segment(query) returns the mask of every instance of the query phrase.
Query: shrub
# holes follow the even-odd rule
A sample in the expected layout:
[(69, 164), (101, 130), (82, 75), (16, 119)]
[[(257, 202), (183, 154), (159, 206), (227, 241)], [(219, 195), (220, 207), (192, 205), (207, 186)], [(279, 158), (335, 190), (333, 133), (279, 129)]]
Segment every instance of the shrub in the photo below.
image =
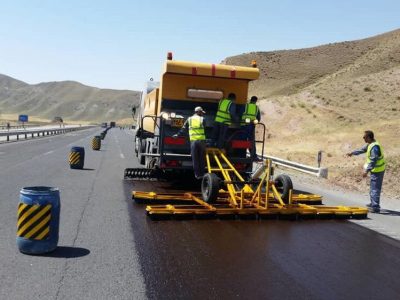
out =
[(370, 92), (373, 90), (369, 87), (364, 87), (364, 91), (366, 92)]

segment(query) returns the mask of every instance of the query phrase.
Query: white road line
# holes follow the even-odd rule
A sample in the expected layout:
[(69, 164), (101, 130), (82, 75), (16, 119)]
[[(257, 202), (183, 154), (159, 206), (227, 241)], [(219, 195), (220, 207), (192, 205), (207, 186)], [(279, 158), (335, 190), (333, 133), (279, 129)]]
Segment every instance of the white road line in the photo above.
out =
[(54, 152), (53, 150), (48, 152), (47, 152), (42, 155), (48, 155)]
[(120, 157), (123, 159), (125, 158), (124, 153), (123, 155), (122, 150), (116, 135), (114, 135), (114, 139), (117, 145), (117, 147), (120, 153)]

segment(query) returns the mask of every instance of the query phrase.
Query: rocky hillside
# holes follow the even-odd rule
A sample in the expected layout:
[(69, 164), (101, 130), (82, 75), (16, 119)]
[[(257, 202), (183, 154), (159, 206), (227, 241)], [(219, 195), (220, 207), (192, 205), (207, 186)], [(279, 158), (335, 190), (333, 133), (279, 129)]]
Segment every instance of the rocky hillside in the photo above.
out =
[(266, 149), (270, 154), (309, 164), (315, 165), (317, 150), (323, 150), (323, 165), (328, 166), (331, 181), (353, 188), (366, 189), (365, 182), (361, 177), (363, 157), (344, 158), (345, 153), (363, 144), (362, 136), (364, 130), (370, 129), (375, 132), (378, 140), (384, 145), (388, 164), (384, 189), (387, 194), (398, 196), (400, 192), (398, 181), (400, 174), (400, 140), (397, 134), (400, 130), (400, 29), (380, 35), (362, 40), (330, 44), (305, 49), (250, 53), (227, 58), (224, 62), (228, 64), (248, 66), (252, 59), (256, 59), (261, 72), (261, 77), (251, 85), (250, 93), (257, 95), (261, 98), (259, 102), (263, 115), (263, 120), (267, 125), (268, 129)]
[(4, 75), (0, 75), (0, 113), (5, 114), (26, 114), (42, 118), (51, 120), (56, 116), (60, 116), (66, 121), (76, 121), (99, 122), (113, 120), (129, 119), (131, 107), (139, 103), (140, 93), (135, 91), (121, 90), (102, 89), (86, 86), (77, 82), (71, 81), (41, 83), (39, 84), (31, 85)]

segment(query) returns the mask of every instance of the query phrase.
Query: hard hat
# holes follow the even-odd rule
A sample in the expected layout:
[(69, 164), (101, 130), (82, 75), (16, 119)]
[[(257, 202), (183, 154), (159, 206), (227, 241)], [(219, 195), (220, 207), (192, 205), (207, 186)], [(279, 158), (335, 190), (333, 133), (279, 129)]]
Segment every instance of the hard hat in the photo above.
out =
[(202, 108), (202, 107), (199, 106), (195, 108), (194, 111), (197, 112), (201, 112), (205, 114), (205, 112)]

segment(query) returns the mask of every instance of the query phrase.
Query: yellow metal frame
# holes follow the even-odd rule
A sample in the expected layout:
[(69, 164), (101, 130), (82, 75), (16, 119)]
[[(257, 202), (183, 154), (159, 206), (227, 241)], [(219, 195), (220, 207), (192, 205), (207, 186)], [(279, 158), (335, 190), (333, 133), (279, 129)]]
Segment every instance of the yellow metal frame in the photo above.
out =
[[(204, 201), (201, 196), (201, 193), (190, 192), (184, 193), (161, 193), (133, 191), (132, 196), (137, 202), (165, 202), (169, 204), (157, 205), (148, 205), (146, 208), (148, 215), (153, 217), (168, 216), (172, 215), (176, 216), (201, 215), (215, 216), (238, 215), (251, 215), (260, 217), (283, 216), (315, 216), (324, 217), (329, 216), (347, 218), (367, 218), (368, 209), (360, 207), (336, 206), (312, 205), (303, 203), (306, 202), (321, 201), (321, 196), (310, 194), (294, 194), (291, 189), (289, 196), (288, 203), (284, 203), (280, 195), (271, 178), (271, 160), (265, 160), (266, 171), (262, 176), (258, 186), (254, 189), (248, 184), (230, 162), (222, 150), (214, 148), (208, 148), (206, 152), (206, 160), (209, 173), (216, 172), (220, 173), (226, 186), (226, 190), (220, 190), (216, 202), (211, 204)], [(244, 186), (239, 189), (235, 184), (239, 183)]]

